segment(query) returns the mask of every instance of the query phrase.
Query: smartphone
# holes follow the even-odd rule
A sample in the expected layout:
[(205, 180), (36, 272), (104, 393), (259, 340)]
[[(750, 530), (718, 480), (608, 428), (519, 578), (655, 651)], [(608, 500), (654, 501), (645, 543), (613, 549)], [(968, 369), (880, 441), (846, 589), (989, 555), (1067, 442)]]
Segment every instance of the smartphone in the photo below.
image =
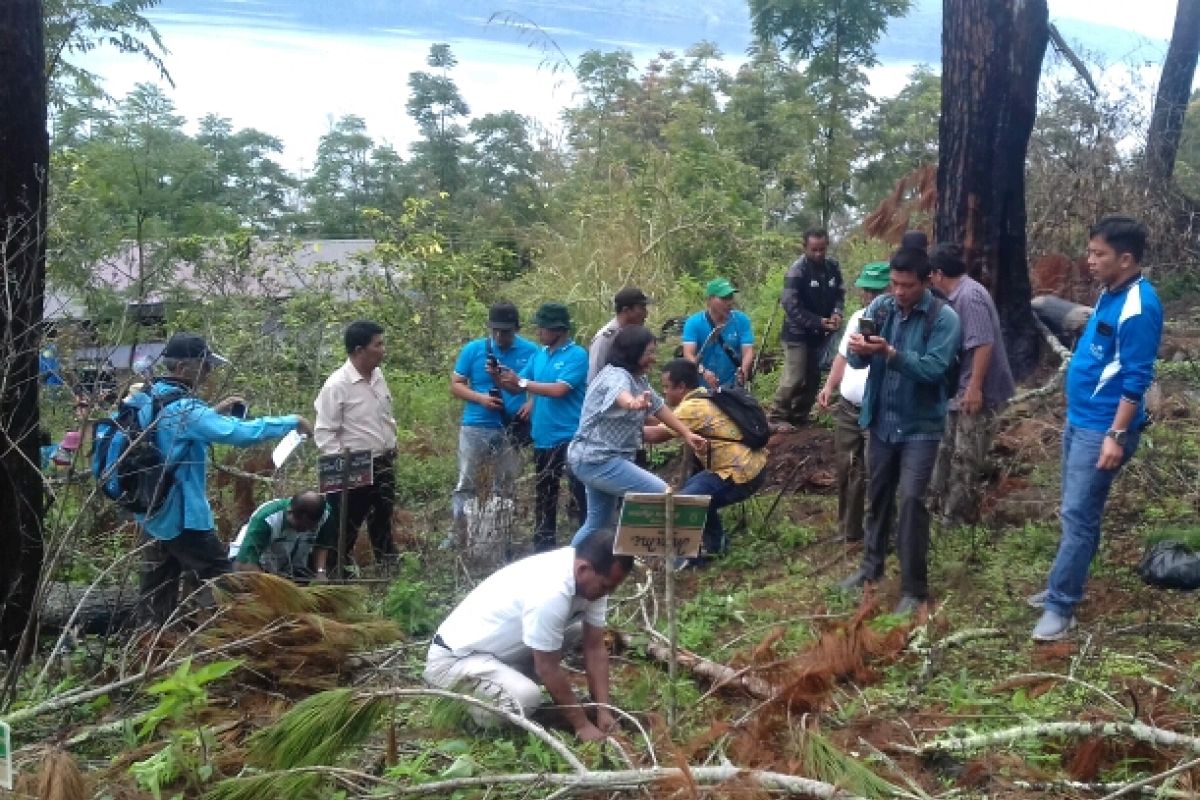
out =
[(874, 320), (863, 317), (858, 321), (858, 331), (863, 337), (868, 338), (878, 335), (876, 324)]
[(235, 402), (230, 407), (228, 413), (229, 416), (240, 419), (246, 419), (248, 412), (248, 408), (246, 404), (241, 402)]
[(499, 364), (498, 359), (495, 355), (489, 354), (486, 358), (486, 366), (489, 371), (494, 371), (499, 368)]

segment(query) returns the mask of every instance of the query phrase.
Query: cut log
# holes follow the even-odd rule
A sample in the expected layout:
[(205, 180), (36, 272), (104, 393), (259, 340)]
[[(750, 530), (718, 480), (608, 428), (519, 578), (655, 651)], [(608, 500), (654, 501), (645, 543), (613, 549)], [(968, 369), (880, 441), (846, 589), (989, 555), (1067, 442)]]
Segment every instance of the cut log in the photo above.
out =
[(1069, 347), (1078, 339), (1091, 316), (1093, 311), (1091, 307), (1069, 301), (1053, 295), (1043, 295), (1032, 299), (1031, 304), (1034, 312), (1045, 325)]
[(137, 599), (137, 588), (132, 586), (97, 586), (84, 598), (88, 585), (56, 582), (50, 585), (41, 613), (40, 622), (43, 630), (61, 630), (83, 599), (83, 605), (74, 622), (80, 633), (99, 634), (111, 632), (132, 623)]
[[(678, 665), (695, 675), (720, 687), (727, 687), (735, 691), (740, 690), (757, 699), (766, 700), (775, 696), (775, 689), (769, 682), (755, 676), (703, 658), (680, 647), (677, 651)], [(670, 661), (670, 647), (666, 643), (651, 639), (645, 648), (648, 655), (658, 661), (665, 664)], [(622, 633), (620, 637), (622, 646), (628, 649), (632, 647), (631, 639)]]

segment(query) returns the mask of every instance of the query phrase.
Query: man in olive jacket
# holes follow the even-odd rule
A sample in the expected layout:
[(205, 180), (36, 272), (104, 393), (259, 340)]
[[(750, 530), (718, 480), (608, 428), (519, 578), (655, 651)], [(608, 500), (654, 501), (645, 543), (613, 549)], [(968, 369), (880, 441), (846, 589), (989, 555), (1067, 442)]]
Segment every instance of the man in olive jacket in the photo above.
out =
[(928, 289), (930, 264), (923, 250), (901, 248), (890, 261), (891, 293), (873, 301), (862, 318), (875, 325), (875, 335), (851, 334), (848, 363), (855, 368), (870, 367), (860, 415), (860, 426), (870, 431), (867, 458), (869, 477), (868, 500), (869, 512), (865, 530), (864, 552), (860, 569), (840, 583), (841, 588), (854, 589), (883, 577), (897, 488), (900, 495), (896, 546), (901, 568), (901, 598), (895, 613), (911, 613), (928, 598), (927, 567), (930, 515), (924, 502), (945, 424), (949, 391), (947, 376), (960, 347), (960, 321), (952, 308)]

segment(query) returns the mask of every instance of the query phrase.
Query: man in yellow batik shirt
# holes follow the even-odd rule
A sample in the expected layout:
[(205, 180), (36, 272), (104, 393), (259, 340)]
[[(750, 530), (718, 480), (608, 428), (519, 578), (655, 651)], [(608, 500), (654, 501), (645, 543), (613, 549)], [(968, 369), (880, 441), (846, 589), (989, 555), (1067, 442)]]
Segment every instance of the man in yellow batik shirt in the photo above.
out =
[[(697, 363), (681, 358), (667, 363), (662, 374), (663, 398), (687, 428), (709, 440), (709, 447), (703, 462), (705, 469), (693, 475), (679, 491), (691, 495), (709, 495), (711, 500), (702, 537), (703, 553), (701, 558), (692, 560), (688, 566), (705, 566), (709, 557), (723, 554), (729, 547), (718, 509), (746, 500), (758, 491), (766, 480), (768, 451), (764, 448), (754, 450), (741, 442), (742, 434), (736, 424), (709, 399), (708, 390), (701, 382)], [(673, 438), (674, 432), (662, 425), (653, 425), (643, 429), (646, 443), (661, 443)]]

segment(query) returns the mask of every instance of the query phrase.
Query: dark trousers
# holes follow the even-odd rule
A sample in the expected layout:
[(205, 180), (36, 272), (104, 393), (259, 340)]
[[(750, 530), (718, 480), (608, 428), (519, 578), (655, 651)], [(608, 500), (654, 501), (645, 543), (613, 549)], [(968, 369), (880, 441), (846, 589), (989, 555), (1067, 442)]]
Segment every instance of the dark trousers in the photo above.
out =
[(883, 441), (872, 430), (867, 451), (869, 476), (868, 505), (862, 569), (873, 581), (882, 577), (890, 540), (892, 513), (898, 499), (899, 508), (896, 540), (901, 569), (901, 594), (923, 599), (928, 597), (928, 553), (930, 529), (930, 516), (925, 500), (939, 446), (939, 440), (892, 443)]
[[(351, 489), (346, 494), (347, 501), (346, 548), (348, 553), (352, 550), (360, 528), (365, 520), (376, 563), (381, 563), (385, 558), (397, 552), (392, 536), (392, 520), (395, 494), (393, 462), (393, 455), (375, 457), (373, 464), (373, 485)], [(329, 517), (318, 533), (317, 546), (333, 551), (327, 564), (333, 566), (341, 555), (337, 552), (342, 492), (332, 492), (325, 495), (330, 507)]]
[(560, 483), (565, 471), (572, 500), (570, 508), (577, 526), (581, 526), (586, 516), (586, 490), (583, 483), (576, 478), (566, 465), (568, 441), (552, 448), (534, 449), (536, 475), (535, 528), (533, 543), (535, 552), (542, 552), (556, 548), (557, 518)]
[(711, 498), (702, 535), (702, 541), (704, 552), (709, 555), (720, 555), (728, 550), (728, 542), (719, 513), (720, 509), (743, 501), (754, 495), (762, 486), (767, 476), (767, 470), (765, 467), (755, 478), (744, 483), (737, 483), (732, 480), (723, 478), (714, 472), (706, 470), (693, 474), (678, 493), (686, 495), (707, 495)]
[(142, 559), (138, 608), (137, 614), (140, 621), (160, 625), (166, 622), (179, 604), (180, 579), (188, 572), (201, 582), (231, 572), (227, 549), (212, 530), (202, 531), (185, 529), (175, 539), (161, 540), (144, 536), (142, 542), (151, 542)]

